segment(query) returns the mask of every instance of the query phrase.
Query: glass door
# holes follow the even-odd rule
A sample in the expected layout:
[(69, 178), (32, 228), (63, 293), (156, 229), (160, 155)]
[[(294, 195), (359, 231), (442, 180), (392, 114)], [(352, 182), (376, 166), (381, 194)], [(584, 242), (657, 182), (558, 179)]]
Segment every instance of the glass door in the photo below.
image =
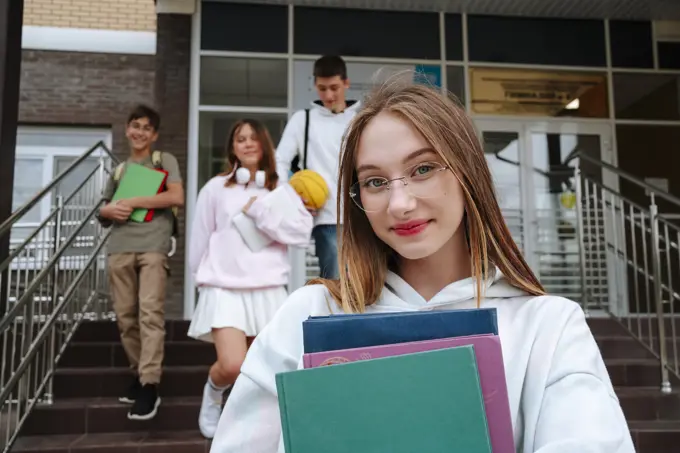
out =
[[(582, 300), (583, 284), (588, 286), (590, 308), (610, 307), (610, 288), (608, 276), (612, 262), (609, 258), (605, 241), (599, 241), (606, 236), (604, 229), (608, 222), (604, 217), (606, 209), (597, 209), (585, 216), (589, 221), (584, 223), (584, 237), (593, 239), (586, 251), (586, 276), (584, 281), (580, 260), (574, 171), (577, 163), (585, 175), (597, 184), (605, 184), (612, 188), (616, 181), (606, 181), (611, 175), (599, 166), (578, 157), (582, 155), (608, 163), (614, 164), (610, 138), (611, 130), (609, 125), (570, 123), (535, 123), (524, 125), (527, 146), (525, 152), (528, 165), (528, 184), (531, 188), (526, 207), (530, 223), (527, 240), (532, 244), (532, 256), (530, 261), (535, 272), (548, 292), (577, 301)], [(592, 250), (591, 244), (598, 244), (598, 250)]]
[[(484, 150), (496, 188), (497, 197), (508, 226), (529, 264), (549, 293), (581, 301), (583, 284), (589, 285), (591, 301), (602, 306), (609, 306), (610, 290), (607, 277), (610, 265), (605, 249), (588, 254), (588, 273), (585, 283), (581, 273), (577, 227), (574, 169), (579, 162), (583, 172), (596, 181), (616, 189), (616, 181), (612, 174), (605, 174), (600, 167), (579, 159), (580, 154), (615, 165), (611, 144), (611, 128), (605, 124), (478, 120), (476, 123), (484, 143)], [(586, 226), (585, 234), (602, 236), (605, 220), (593, 217), (594, 221)]]
[(521, 124), (502, 121), (476, 121), (479, 135), (482, 140), (485, 157), (491, 173), (496, 190), (496, 195), (503, 215), (507, 225), (516, 243), (526, 257), (531, 247), (527, 240), (527, 232), (526, 203), (524, 199), (527, 189), (523, 183), (527, 180), (522, 175), (525, 156), (524, 136)]

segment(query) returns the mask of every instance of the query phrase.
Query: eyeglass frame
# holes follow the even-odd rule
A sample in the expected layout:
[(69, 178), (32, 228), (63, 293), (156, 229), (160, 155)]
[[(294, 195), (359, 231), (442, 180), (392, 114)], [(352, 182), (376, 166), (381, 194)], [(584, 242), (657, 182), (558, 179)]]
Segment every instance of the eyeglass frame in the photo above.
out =
[[(353, 191), (352, 188), (358, 184), (369, 179), (375, 178), (384, 180), (387, 185), (386, 191), (390, 191), (394, 181), (401, 181), (405, 187), (408, 187), (411, 176), (405, 175), (400, 177), (389, 179), (381, 177), (371, 177), (358, 180), (350, 186), (349, 191), (350, 198), (359, 208), (365, 212), (378, 212), (376, 211), (368, 211), (361, 206), (355, 197), (361, 196), (360, 191)], [(415, 168), (420, 165), (429, 164), (440, 166), (440, 168), (435, 169), (430, 177), (434, 177), (437, 173), (447, 170), (451, 170), (450, 166), (436, 161), (425, 161), (414, 165), (409, 168)], [(409, 190), (409, 194), (416, 198), (428, 198), (426, 197), (418, 197)]]

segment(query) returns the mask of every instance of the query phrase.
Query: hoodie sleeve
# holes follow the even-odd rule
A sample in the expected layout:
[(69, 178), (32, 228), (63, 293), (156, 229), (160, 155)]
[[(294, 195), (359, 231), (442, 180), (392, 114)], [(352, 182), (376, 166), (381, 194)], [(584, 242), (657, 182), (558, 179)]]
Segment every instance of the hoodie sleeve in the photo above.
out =
[(281, 425), (275, 377), (277, 373), (298, 370), (303, 351), (302, 332), (302, 323), (310, 314), (311, 301), (322, 297), (323, 288), (317, 285), (303, 287), (293, 293), (279, 310), (275, 316), (256, 338), (249, 351), (223, 411), (209, 453), (274, 453), (278, 452), (281, 435)]
[(279, 179), (282, 183), (288, 181), (288, 179), (291, 163), (297, 154), (302, 155), (304, 148), (303, 144), (304, 136), (304, 110), (295, 112), (285, 126), (282, 136), (276, 150), (276, 162)]
[(211, 189), (214, 181), (211, 181), (203, 187), (199, 193), (195, 208), (194, 219), (192, 225), (190, 236), (190, 242), (188, 250), (189, 254), (189, 265), (191, 274), (195, 276), (202, 260), (208, 248), (211, 234), (215, 231), (215, 208), (212, 200)]
[(290, 202), (291, 209), (283, 209), (279, 206), (275, 206), (271, 203), (267, 203), (266, 197), (256, 199), (248, 210), (247, 215), (253, 219), (258, 229), (277, 242), (288, 245), (308, 245), (313, 227), (313, 218), (304, 206), (300, 198), (289, 184), (284, 183), (275, 190), (284, 190)]
[[(524, 453), (635, 453), (627, 422), (612, 385), (601, 354), (580, 307), (574, 303), (569, 303), (570, 310), (559, 314), (566, 321), (549, 362), (547, 378), (536, 416), (529, 415), (528, 425), (535, 419), (535, 426), (526, 426), (533, 431), (532, 442), (527, 442), (530, 433), (525, 433)], [(530, 368), (527, 373), (533, 374)]]

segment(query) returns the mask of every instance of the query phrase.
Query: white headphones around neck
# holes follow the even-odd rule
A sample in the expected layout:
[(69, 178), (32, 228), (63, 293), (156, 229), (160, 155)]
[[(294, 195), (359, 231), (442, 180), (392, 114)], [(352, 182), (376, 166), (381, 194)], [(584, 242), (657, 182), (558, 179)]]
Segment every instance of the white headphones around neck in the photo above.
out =
[[(251, 180), (251, 174), (249, 170), (243, 167), (241, 167), (236, 170), (236, 181), (238, 184), (245, 185)], [(255, 174), (255, 183), (257, 187), (261, 188), (265, 188), (266, 178), (266, 173), (262, 170), (258, 170)]]

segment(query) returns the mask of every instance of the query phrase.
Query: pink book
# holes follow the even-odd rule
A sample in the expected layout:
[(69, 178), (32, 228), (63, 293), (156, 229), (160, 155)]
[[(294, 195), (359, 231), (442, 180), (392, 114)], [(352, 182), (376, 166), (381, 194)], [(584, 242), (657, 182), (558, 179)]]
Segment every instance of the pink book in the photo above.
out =
[(482, 392), (484, 396), (486, 413), (493, 453), (515, 453), (513, 432), (501, 346), (499, 337), (495, 335), (477, 335), (470, 336), (394, 344), (352, 349), (303, 354), (304, 369), (339, 364), (362, 360), (366, 360), (468, 345), (474, 346), (478, 367)]

